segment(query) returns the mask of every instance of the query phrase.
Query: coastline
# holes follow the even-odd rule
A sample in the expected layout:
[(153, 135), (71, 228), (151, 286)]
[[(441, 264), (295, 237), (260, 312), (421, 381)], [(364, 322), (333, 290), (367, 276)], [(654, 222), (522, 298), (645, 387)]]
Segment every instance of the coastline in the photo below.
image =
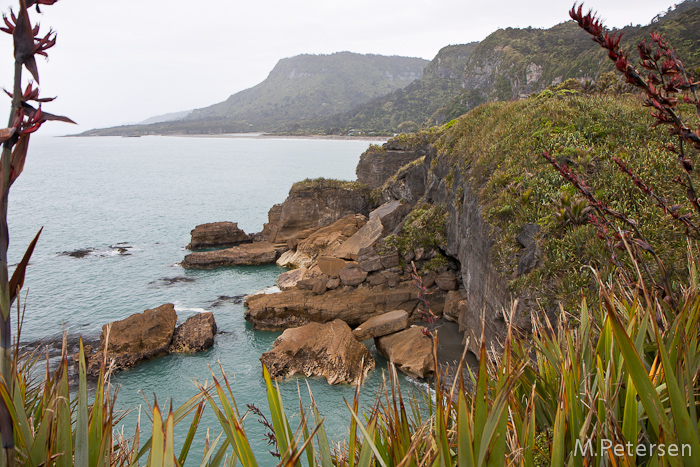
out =
[[(213, 138), (237, 138), (260, 139), (282, 139), (287, 140), (291, 139), (310, 140), (340, 140), (363, 141), (371, 141), (386, 142), (392, 137), (387, 136), (354, 136), (332, 135), (288, 135), (257, 133), (235, 133), (233, 134), (215, 134), (210, 135), (202, 134), (181, 134), (159, 135), (157, 136), (176, 137)], [(147, 137), (152, 135), (143, 135)]]
[[(108, 136), (127, 138), (136, 138), (150, 136), (175, 137), (202, 138), (224, 138), (255, 139), (310, 140), (347, 140), (352, 141), (387, 142), (392, 136), (356, 136), (334, 135), (289, 135), (261, 133), (237, 133), (215, 134), (157, 134), (135, 135), (131, 136), (127, 135), (110, 135)], [(92, 137), (101, 137), (105, 135), (68, 134), (70, 135), (54, 135), (54, 137), (63, 138), (68, 138), (75, 137), (79, 138)]]

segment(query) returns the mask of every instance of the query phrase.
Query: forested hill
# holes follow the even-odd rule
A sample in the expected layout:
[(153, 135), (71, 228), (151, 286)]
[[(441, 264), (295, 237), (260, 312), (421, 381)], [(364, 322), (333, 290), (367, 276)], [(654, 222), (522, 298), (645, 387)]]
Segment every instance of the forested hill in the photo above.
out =
[(133, 125), (86, 132), (85, 135), (114, 135), (135, 133), (146, 134), (190, 133), (221, 133), (259, 131), (269, 131), (292, 126), (296, 122), (316, 117), (324, 117), (344, 112), (356, 106), (404, 87), (413, 81), (422, 77), (423, 69), (429, 61), (419, 58), (359, 54), (348, 52), (340, 52), (328, 55), (301, 55), (280, 60), (264, 81), (253, 87), (232, 95), (226, 101), (193, 111), (183, 119), (173, 122), (162, 122), (151, 125)]
[[(330, 119), (305, 123), (308, 130), (318, 132), (343, 133), (352, 130), (356, 133), (377, 132), (391, 133), (409, 130), (413, 127), (440, 125), (485, 102), (517, 99), (572, 78), (584, 83), (593, 84), (613, 66), (603, 50), (573, 22), (569, 21), (547, 29), (523, 28), (507, 28), (496, 31), (479, 43), (445, 47), (426, 68), (422, 79), (400, 90)], [(649, 32), (657, 30), (671, 42), (689, 70), (700, 68), (700, 2), (692, 0), (680, 4), (665, 14), (656, 17), (647, 25), (628, 26), (620, 30), (631, 57), (637, 57), (636, 44), (643, 39), (649, 40)]]
[[(573, 78), (584, 88), (593, 89), (611, 78), (606, 74), (614, 68), (602, 49), (571, 20), (547, 29), (523, 28), (499, 29), (480, 42), (444, 47), (429, 64), (423, 59), (356, 54), (343, 52), (330, 55), (303, 55), (281, 60), (263, 83), (233, 95), (224, 102), (194, 111), (181, 121), (89, 131), (86, 135), (162, 134), (209, 134), (262, 131), (267, 132), (307, 134), (392, 134), (445, 123), (486, 102), (516, 100)], [(700, 0), (688, 0), (654, 18), (646, 25), (628, 26), (620, 30), (623, 44), (630, 52), (631, 59), (637, 57), (636, 44), (655, 29), (667, 38), (683, 60), (687, 69), (700, 72)], [(622, 86), (619, 81), (611, 86)]]

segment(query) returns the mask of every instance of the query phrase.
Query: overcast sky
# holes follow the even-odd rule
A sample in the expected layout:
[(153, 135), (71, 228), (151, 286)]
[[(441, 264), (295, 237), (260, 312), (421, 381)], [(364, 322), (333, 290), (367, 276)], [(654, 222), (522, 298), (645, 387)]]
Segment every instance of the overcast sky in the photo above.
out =
[[(565, 21), (572, 2), (564, 0), (506, 0), (491, 2), (480, 0), (351, 0), (240, 1), (228, 0), (62, 0), (53, 6), (43, 8), (39, 16), (32, 7), (30, 16), (41, 23), (43, 33), (51, 27), (58, 32), (57, 46), (49, 51), (49, 62), (38, 56), (42, 95), (59, 97), (45, 106), (46, 111), (68, 115), (81, 125), (76, 129), (53, 121), (41, 128), (43, 133), (59, 134), (140, 121), (155, 115), (207, 106), (225, 100), (229, 95), (252, 86), (263, 80), (279, 59), (304, 53), (327, 54), (339, 51), (422, 57), (431, 60), (443, 46), (481, 40), (498, 28), (531, 26), (543, 29)], [(621, 27), (628, 24), (647, 24), (653, 17), (679, 1), (651, 0), (590, 0), (584, 5), (600, 12), (609, 27)], [(12, 85), (12, 40), (8, 34), (0, 34), (0, 86), (10, 89)], [(0, 0), (0, 10), (7, 13), (19, 1)], [(1, 98), (0, 102), (9, 103), (9, 99)]]

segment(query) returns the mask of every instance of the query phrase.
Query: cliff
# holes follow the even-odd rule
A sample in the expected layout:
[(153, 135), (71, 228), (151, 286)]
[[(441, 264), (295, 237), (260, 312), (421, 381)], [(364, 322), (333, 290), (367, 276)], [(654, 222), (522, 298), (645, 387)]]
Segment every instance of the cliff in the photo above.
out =
[[(347, 216), (324, 228), (312, 227), (297, 236), (277, 263), (301, 268), (281, 294), (249, 297), (246, 317), (258, 329), (280, 329), (316, 321), (327, 322), (340, 317), (354, 327), (364, 320), (398, 308), (406, 311), (414, 322), (422, 320), (427, 311), (412, 280), (414, 263), (433, 312), (457, 322), (474, 351), (480, 340), (483, 315), (487, 347), (497, 351), (511, 319), (519, 332), (528, 333), (532, 314), (546, 314), (554, 323), (560, 308), (578, 301), (582, 294), (594, 299), (594, 269), (604, 278), (616, 271), (609, 250), (590, 220), (587, 204), (541, 155), (546, 150), (577, 173), (596, 195), (638, 222), (639, 231), (652, 240), (671, 277), (676, 281), (684, 277), (685, 236), (670, 228), (662, 211), (640, 199), (632, 181), (621, 176), (612, 158), (624, 159), (628, 167), (667, 199), (679, 204), (681, 212), (691, 210), (682, 188), (673, 182), (677, 162), (662, 147), (670, 139), (664, 129), (650, 129), (651, 119), (636, 97), (605, 94), (588, 95), (554, 88), (529, 99), (483, 105), (451, 123), (414, 134), (401, 134), (380, 147), (372, 146), (362, 156), (357, 168), (358, 180), (373, 187), (365, 206), (372, 210), (366, 223)], [(331, 184), (320, 189), (319, 199), (339, 198)], [(284, 204), (296, 205), (298, 195), (293, 192)], [(278, 225), (280, 217), (275, 214), (271, 210), (271, 223)], [(680, 106), (681, 112), (693, 113), (691, 106)]]

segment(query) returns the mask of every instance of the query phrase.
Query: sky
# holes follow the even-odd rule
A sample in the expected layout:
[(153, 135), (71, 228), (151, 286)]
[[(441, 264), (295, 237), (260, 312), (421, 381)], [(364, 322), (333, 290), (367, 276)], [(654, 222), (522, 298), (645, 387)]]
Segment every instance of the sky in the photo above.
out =
[[(256, 1), (212, 0), (61, 0), (53, 6), (44, 6), (40, 15), (32, 8), (30, 14), (33, 23), (39, 21), (43, 34), (51, 28), (58, 32), (57, 45), (49, 51), (49, 61), (37, 57), (43, 97), (59, 96), (55, 101), (44, 105), (45, 111), (69, 116), (79, 124), (78, 128), (57, 122), (49, 122), (40, 129), (45, 134), (63, 134), (141, 121), (151, 116), (203, 107), (225, 100), (230, 95), (261, 82), (280, 59), (300, 54), (328, 54), (340, 51), (420, 57), (430, 60), (446, 45), (480, 41), (498, 28), (515, 27), (547, 28), (568, 20), (568, 12), (573, 2), (569, 0), (460, 0), (352, 0), (278, 0)], [(680, 0), (589, 0), (583, 6), (598, 11), (608, 27), (622, 27), (629, 24), (648, 24), (652, 18)], [(0, 87), (12, 89), (12, 37), (0, 32), (0, 60), (7, 64), (0, 67)], [(12, 6), (16, 11), (19, 1), (0, 0), (0, 12), (7, 13)], [(9, 110), (9, 98), (0, 97), (0, 103), (4, 102)]]

